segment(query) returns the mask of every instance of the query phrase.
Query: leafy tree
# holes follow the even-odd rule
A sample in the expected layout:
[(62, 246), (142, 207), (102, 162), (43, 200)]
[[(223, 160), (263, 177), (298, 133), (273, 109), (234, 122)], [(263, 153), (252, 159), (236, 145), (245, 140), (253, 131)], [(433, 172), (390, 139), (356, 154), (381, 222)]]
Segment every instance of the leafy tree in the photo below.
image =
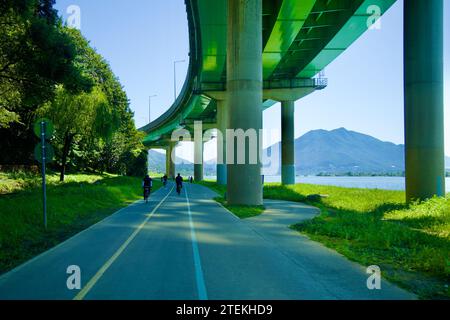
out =
[(78, 66), (73, 63), (74, 59), (77, 55), (76, 48), (68, 34), (64, 32), (64, 28), (53, 7), (54, 0), (1, 0), (0, 5), (0, 133), (2, 140), (0, 147), (0, 163), (24, 163), (32, 161), (32, 152), (35, 142), (32, 131), (32, 127), (36, 114), (36, 110), (39, 106), (53, 98), (56, 84), (65, 84), (68, 89), (77, 92), (88, 90), (92, 83), (82, 75)]
[[(2, 30), (0, 34), (0, 108), (4, 120), (0, 122), (0, 126), (6, 126), (12, 121), (18, 121), (24, 113), (33, 112), (39, 105), (52, 97), (54, 92), (54, 85), (60, 83), (66, 84), (71, 90), (83, 90), (90, 85), (87, 80), (82, 77), (78, 68), (72, 62), (77, 54), (73, 43), (68, 35), (63, 32), (63, 28), (55, 10), (52, 8), (54, 1), (46, 0), (22, 0), (20, 1), (2, 1), (0, 7), (0, 23)], [(11, 121), (7, 122), (8, 117)]]
[(89, 42), (76, 29), (68, 29), (64, 31), (69, 35), (76, 47), (78, 54), (74, 60), (75, 65), (80, 69), (83, 76), (89, 79), (95, 84), (94, 91), (75, 94), (63, 87), (58, 88), (55, 99), (44, 108), (41, 113), (53, 120), (57, 131), (56, 140), (56, 146), (61, 175), (59, 179), (63, 180), (66, 168), (68, 164), (79, 170), (92, 170), (123, 174), (135, 174), (138, 170), (129, 168), (141, 165), (137, 160), (144, 149), (142, 143), (143, 135), (136, 130), (133, 119), (133, 114), (130, 109), (128, 99), (119, 81), (104, 58), (89, 46)]
[(142, 134), (136, 130), (126, 94), (119, 80), (112, 71), (107, 61), (93, 49), (78, 30), (64, 27), (53, 6), (55, 0), (0, 0), (0, 134), (2, 138), (0, 146), (0, 163), (31, 163), (33, 151), (37, 139), (33, 136), (32, 125), (38, 116), (47, 116), (55, 123), (55, 136), (52, 142), (55, 148), (62, 181), (68, 165), (77, 170), (88, 170), (105, 171), (123, 174), (141, 174), (146, 167), (142, 142)]
[[(96, 113), (99, 119), (96, 123), (100, 132), (104, 132), (104, 137), (84, 135), (77, 143), (77, 149), (74, 153), (74, 160), (78, 168), (98, 170), (121, 174), (130, 174), (139, 170), (129, 170), (130, 167), (139, 165), (136, 161), (144, 149), (142, 143), (143, 135), (136, 130), (133, 118), (133, 114), (129, 107), (129, 102), (125, 92), (120, 82), (112, 71), (108, 63), (97, 53), (91, 48), (85, 38), (76, 29), (68, 29), (67, 31), (76, 45), (80, 54), (75, 60), (77, 65), (83, 70), (83, 74), (89, 77), (100, 87), (105, 94), (108, 101), (108, 105), (109, 109), (103, 109), (102, 112)], [(142, 165), (146, 171), (146, 164)], [(113, 126), (109, 125), (112, 123), (116, 124)], [(107, 119), (107, 121), (102, 121), (102, 119)]]
[[(145, 150), (142, 144), (142, 140), (144, 136), (143, 132), (139, 132), (134, 128), (134, 124), (130, 119), (130, 122), (124, 125), (114, 134), (113, 139), (106, 144), (104, 150), (102, 157), (104, 166), (103, 165), (103, 170), (113, 173), (116, 173), (124, 175), (140, 175), (139, 170), (134, 168), (141, 164), (135, 160), (141, 157), (141, 153)], [(142, 167), (145, 172), (147, 166), (145, 162)], [(147, 155), (144, 159), (147, 160)]]
[(60, 180), (64, 181), (67, 160), (73, 144), (74, 138), (78, 136), (97, 137), (102, 137), (107, 138), (111, 131), (112, 122), (109, 122), (112, 117), (108, 112), (109, 108), (106, 97), (99, 87), (95, 87), (90, 93), (81, 93), (76, 95), (70, 94), (64, 87), (58, 87), (56, 95), (54, 100), (43, 107), (40, 111), (42, 115), (47, 117), (54, 123), (56, 140), (60, 142), (61, 148), (60, 169)]

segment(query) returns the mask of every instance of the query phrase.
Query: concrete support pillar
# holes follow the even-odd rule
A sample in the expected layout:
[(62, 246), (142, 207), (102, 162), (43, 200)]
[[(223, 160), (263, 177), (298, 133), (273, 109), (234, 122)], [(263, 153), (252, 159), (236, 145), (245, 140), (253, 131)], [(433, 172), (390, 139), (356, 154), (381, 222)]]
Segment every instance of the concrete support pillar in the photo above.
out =
[(288, 185), (295, 184), (295, 158), (294, 137), (295, 131), (294, 118), (294, 114), (295, 108), (294, 101), (283, 101), (281, 104), (281, 128), (282, 134), (281, 141), (282, 179), (282, 185)]
[(217, 127), (218, 131), (217, 138), (217, 168), (216, 172), (217, 178), (217, 183), (220, 185), (227, 185), (227, 175), (226, 152), (226, 130), (228, 127), (228, 114), (224, 100), (217, 100)]
[(408, 202), (414, 199), (425, 199), (436, 195), (443, 196), (445, 192), (444, 137), (443, 90), (443, 0), (415, 0), (404, 2), (404, 66), (405, 120), (405, 158), (406, 180), (406, 198)]
[(148, 148), (150, 149), (147, 149), (147, 173), (149, 173), (150, 169), (150, 153), (152, 150), (152, 148)]
[[(262, 127), (262, 4), (262, 0), (228, 0), (227, 64), (227, 110), (229, 114), (229, 129), (242, 129), (245, 133), (248, 129), (255, 133), (258, 141), (259, 131)], [(259, 141), (256, 142), (256, 146), (251, 144), (248, 138), (242, 145), (237, 145), (237, 139), (227, 136), (227, 200), (230, 205), (259, 205), (263, 204), (261, 173), (261, 163), (258, 156), (254, 164), (249, 159), (251, 153), (256, 149), (257, 155), (259, 151)], [(245, 164), (238, 164), (236, 160), (238, 152), (245, 152)], [(233, 156), (233, 164), (228, 163)]]
[(203, 139), (201, 138), (197, 138), (199, 139), (194, 139), (194, 179), (196, 182), (204, 180), (203, 179)]
[(175, 156), (175, 152), (174, 152), (176, 144), (172, 142), (171, 141), (166, 149), (166, 174), (169, 179), (174, 179), (175, 177), (175, 163), (173, 158), (172, 160), (172, 154), (173, 152)]

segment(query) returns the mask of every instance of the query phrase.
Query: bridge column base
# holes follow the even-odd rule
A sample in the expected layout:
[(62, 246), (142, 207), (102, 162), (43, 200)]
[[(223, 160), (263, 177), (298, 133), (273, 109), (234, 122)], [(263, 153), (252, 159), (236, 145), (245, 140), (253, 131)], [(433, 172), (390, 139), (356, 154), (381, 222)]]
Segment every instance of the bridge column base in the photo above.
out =
[(220, 185), (227, 185), (227, 176), (226, 153), (226, 130), (228, 127), (228, 114), (226, 109), (225, 100), (217, 100), (217, 130), (218, 128), (217, 137), (217, 168), (216, 172), (217, 178), (217, 183)]
[(173, 160), (175, 159), (175, 150), (176, 144), (171, 142), (170, 142), (167, 148), (166, 149), (166, 174), (169, 179), (174, 179), (175, 177), (175, 164)]
[(203, 142), (202, 138), (203, 137), (194, 139), (194, 179), (196, 182), (203, 181), (204, 178), (203, 173)]
[(217, 184), (222, 185), (226, 185), (227, 183), (227, 165), (225, 164), (217, 164), (216, 168), (217, 174)]
[(281, 104), (281, 127), (282, 135), (281, 139), (282, 165), (282, 184), (285, 185), (295, 184), (295, 127), (294, 118), (295, 106), (294, 101), (283, 101)]
[(295, 165), (282, 165), (281, 170), (282, 170), (281, 174), (282, 173), (281, 177), (282, 179), (282, 185), (293, 185), (296, 183), (295, 180)]

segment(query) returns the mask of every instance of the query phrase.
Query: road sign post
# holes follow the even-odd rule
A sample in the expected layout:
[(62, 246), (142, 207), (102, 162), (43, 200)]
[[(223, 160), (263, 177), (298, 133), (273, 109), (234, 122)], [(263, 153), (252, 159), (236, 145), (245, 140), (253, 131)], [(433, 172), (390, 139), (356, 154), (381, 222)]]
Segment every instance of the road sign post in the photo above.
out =
[(47, 119), (40, 119), (35, 123), (34, 127), (34, 131), (36, 135), (42, 141), (35, 147), (35, 159), (41, 163), (42, 184), (43, 196), (43, 214), (44, 226), (47, 230), (47, 206), (46, 183), (46, 163), (51, 162), (53, 158), (54, 152), (52, 147), (47, 143), (47, 139), (51, 138), (54, 129), (52, 123)]
[(46, 230), (47, 228), (47, 212), (46, 185), (46, 141), (45, 137), (46, 129), (46, 123), (45, 121), (41, 121), (41, 140), (42, 150), (41, 154), (42, 164), (42, 179), (43, 201), (43, 210), (44, 226)]

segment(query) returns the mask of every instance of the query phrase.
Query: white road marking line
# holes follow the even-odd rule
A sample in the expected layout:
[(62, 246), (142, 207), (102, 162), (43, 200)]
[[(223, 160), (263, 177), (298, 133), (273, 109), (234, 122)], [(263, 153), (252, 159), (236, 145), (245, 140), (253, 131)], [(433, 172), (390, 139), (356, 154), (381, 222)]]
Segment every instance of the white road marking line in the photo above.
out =
[(83, 300), (85, 297), (95, 285), (98, 281), (108, 269), (114, 262), (123, 252), (132, 241), (142, 229), (145, 225), (171, 193), (174, 189), (173, 185), (169, 192), (158, 204), (147, 217), (122, 245), (111, 257), (97, 272), (83, 288), (74, 298), (73, 300)]
[(208, 300), (207, 292), (204, 279), (200, 256), (198, 246), (196, 235), (191, 212), (189, 199), (187, 191), (187, 187), (186, 186), (185, 193), (187, 204), (189, 218), (189, 222), (191, 234), (193, 254), (196, 279), (198, 295), (200, 300)]

